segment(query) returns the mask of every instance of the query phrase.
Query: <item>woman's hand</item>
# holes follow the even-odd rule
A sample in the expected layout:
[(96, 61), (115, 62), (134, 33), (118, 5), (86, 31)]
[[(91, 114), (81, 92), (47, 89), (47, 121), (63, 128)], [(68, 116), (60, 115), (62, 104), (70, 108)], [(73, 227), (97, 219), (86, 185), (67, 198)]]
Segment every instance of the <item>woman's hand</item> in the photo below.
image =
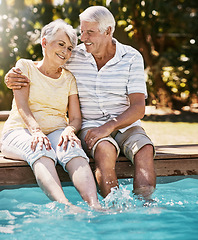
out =
[(32, 137), (31, 148), (34, 152), (35, 151), (37, 144), (40, 150), (44, 149), (43, 148), (43, 144), (44, 146), (45, 144), (46, 150), (50, 150), (51, 148), (51, 144), (47, 136), (40, 130), (38, 131), (36, 131), (32, 133)]
[(72, 126), (67, 126), (63, 132), (62, 133), (59, 140), (58, 146), (64, 145), (63, 146), (63, 150), (66, 150), (68, 141), (72, 142), (71, 143), (71, 147), (72, 145), (74, 148), (74, 142), (76, 142), (81, 148), (81, 142), (77, 136), (75, 134), (75, 128)]

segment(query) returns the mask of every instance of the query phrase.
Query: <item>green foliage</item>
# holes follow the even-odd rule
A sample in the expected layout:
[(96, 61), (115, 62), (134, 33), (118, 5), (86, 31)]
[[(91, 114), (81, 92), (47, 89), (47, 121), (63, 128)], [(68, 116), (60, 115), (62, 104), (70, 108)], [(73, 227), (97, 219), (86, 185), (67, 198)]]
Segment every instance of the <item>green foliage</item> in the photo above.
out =
[[(63, 4), (56, 6), (48, 1), (44, 1), (40, 4), (26, 6), (24, 0), (15, 0), (13, 7), (7, 4), (11, 1), (1, 0), (0, 3), (0, 110), (9, 109), (12, 97), (12, 92), (5, 87), (3, 80), (5, 75), (10, 68), (14, 66), (16, 61), (20, 58), (30, 58), (34, 60), (39, 60), (42, 56), (39, 37), (41, 28), (46, 24), (55, 19), (61, 18), (78, 29), (79, 25), (79, 15), (83, 10), (92, 5), (106, 5), (108, 2), (108, 7), (114, 15), (117, 22), (117, 26), (115, 34), (119, 41), (133, 46), (139, 50), (144, 56), (147, 75), (147, 83), (149, 91), (149, 104), (167, 105), (177, 107), (179, 102), (183, 104), (189, 104), (198, 94), (198, 69), (197, 64), (198, 44), (198, 27), (197, 22), (198, 2), (193, 0), (114, 0), (110, 1), (100, 0), (65, 0)], [(161, 88), (165, 93), (166, 102), (161, 99)]]
[(163, 89), (166, 93), (167, 106), (171, 101), (171, 105), (176, 108), (180, 108), (184, 104), (190, 104), (196, 98), (198, 91), (198, 68), (197, 64), (198, 44), (198, 27), (197, 23), (198, 17), (198, 2), (193, 0), (176, 0), (172, 1), (168, 0), (132, 0), (122, 0), (116, 4), (119, 8), (119, 12), (116, 16), (118, 26), (123, 29), (131, 40), (131, 45), (136, 46), (143, 54), (148, 74), (148, 86), (150, 94), (150, 103), (160, 104), (160, 98), (158, 94), (159, 89)]
[(34, 31), (33, 27), (29, 19), (31, 19), (31, 13), (30, 9), (25, 7), (22, 1), (17, 1), (12, 7), (8, 6), (6, 1), (1, 1), (0, 12), (0, 72), (0, 110), (9, 109), (11, 104), (12, 96), (12, 92), (6, 88), (3, 81), (5, 73), (12, 67), (14, 66), (16, 61), (21, 57), (26, 58), (31, 58), (32, 54), (27, 50), (31, 41), (28, 37), (28, 33)]

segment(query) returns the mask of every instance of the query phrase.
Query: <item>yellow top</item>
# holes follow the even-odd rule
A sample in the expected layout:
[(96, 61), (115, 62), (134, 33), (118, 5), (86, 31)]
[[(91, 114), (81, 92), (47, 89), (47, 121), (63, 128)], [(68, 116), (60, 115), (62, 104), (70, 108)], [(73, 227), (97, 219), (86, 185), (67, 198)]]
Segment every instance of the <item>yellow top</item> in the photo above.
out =
[[(46, 76), (40, 72), (37, 68), (35, 63), (31, 60), (20, 59), (17, 63), (16, 67), (20, 68), (24, 75), (25, 75), (31, 80), (29, 94), (29, 98), (28, 102), (30, 109), (41, 128), (44, 133), (47, 134), (53, 131), (61, 128), (65, 128), (68, 122), (66, 115), (68, 104), (68, 98), (70, 95), (77, 94), (77, 90), (76, 81), (74, 77), (70, 71), (63, 69), (61, 75), (58, 79), (54, 79)], [(17, 109), (15, 99), (13, 99), (12, 107), (9, 118), (4, 124), (3, 133), (4, 133), (12, 129), (21, 128), (27, 128)]]

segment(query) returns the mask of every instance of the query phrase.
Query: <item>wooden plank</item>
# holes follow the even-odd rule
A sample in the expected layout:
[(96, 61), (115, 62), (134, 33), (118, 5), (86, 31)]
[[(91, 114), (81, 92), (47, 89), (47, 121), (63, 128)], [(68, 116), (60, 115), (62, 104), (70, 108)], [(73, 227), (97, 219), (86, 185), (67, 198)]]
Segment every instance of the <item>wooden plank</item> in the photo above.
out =
[(32, 169), (28, 166), (22, 167), (16, 166), (18, 167), (6, 167), (0, 168), (0, 186), (17, 185), (32, 184), (36, 183), (36, 182)]
[(182, 159), (175, 159), (163, 160), (155, 161), (155, 169), (157, 176), (174, 176), (181, 175), (179, 176), (188, 175), (198, 175), (198, 158), (186, 158)]
[(0, 121), (6, 121), (9, 116), (10, 112), (11, 111), (0, 111)]
[[(162, 159), (167, 159), (172, 158), (170, 159), (176, 158), (174, 159), (183, 158), (191, 158), (198, 157), (198, 144), (192, 144), (190, 145), (170, 145), (156, 146), (156, 153), (155, 160)], [(27, 165), (27, 163), (21, 160), (16, 160), (12, 159), (4, 158), (1, 152), (0, 153), (0, 168), (1, 166), (14, 165)], [(125, 157), (121, 155), (117, 161), (129, 161)], [(91, 162), (94, 160), (90, 159)]]
[(20, 160), (8, 159), (3, 157), (1, 153), (0, 155), (0, 168), (5, 167), (10, 167), (25, 166), (29, 166), (27, 163), (27, 162)]
[[(198, 158), (184, 159), (183, 160), (179, 159), (159, 160), (155, 161), (155, 168), (157, 176), (165, 176), (198, 175)], [(25, 166), (18, 166), (0, 167), (0, 186), (11, 185), (16, 185), (31, 184), (36, 183), (34, 175), (30, 167), (26, 163)], [(116, 163), (116, 172), (119, 179), (126, 178), (130, 178), (134, 177), (134, 167), (130, 161), (121, 161)], [(60, 165), (57, 165), (57, 171), (60, 178), (61, 182), (67, 182), (71, 180), (68, 175), (63, 169)], [(92, 162), (89, 164), (94, 172), (94, 163)]]
[[(157, 152), (154, 163), (157, 176), (164, 176), (187, 175), (198, 175), (198, 145), (193, 145), (166, 146), (160, 146), (156, 147)], [(0, 186), (15, 185), (32, 184), (36, 183), (35, 178), (31, 169), (28, 164), (24, 161), (9, 159), (4, 158), (0, 153)], [(134, 166), (127, 158), (123, 156), (119, 156), (116, 165), (116, 172), (119, 179), (124, 178), (132, 178), (134, 175)], [(67, 182), (71, 180), (68, 175), (59, 164), (56, 167), (59, 176), (62, 182)], [(90, 159), (90, 165), (93, 172), (95, 169), (94, 163), (93, 159)]]
[(198, 157), (198, 144), (190, 144), (188, 145), (170, 145), (156, 146), (156, 155), (155, 159), (164, 159), (173, 158), (177, 158), (190, 157), (188, 158), (194, 157)]

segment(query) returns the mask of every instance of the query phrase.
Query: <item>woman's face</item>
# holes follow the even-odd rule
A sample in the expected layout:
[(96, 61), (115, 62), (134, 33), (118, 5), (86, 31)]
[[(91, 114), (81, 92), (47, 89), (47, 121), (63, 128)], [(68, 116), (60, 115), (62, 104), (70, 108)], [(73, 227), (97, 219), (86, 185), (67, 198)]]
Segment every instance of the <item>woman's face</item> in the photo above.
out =
[(52, 39), (49, 43), (45, 38), (45, 40), (43, 44), (45, 58), (49, 60), (51, 64), (52, 62), (56, 65), (61, 66), (66, 63), (66, 61), (70, 58), (72, 51), (73, 48), (68, 36), (67, 35), (64, 31), (60, 30), (59, 29), (55, 35), (54, 34), (53, 41)]

